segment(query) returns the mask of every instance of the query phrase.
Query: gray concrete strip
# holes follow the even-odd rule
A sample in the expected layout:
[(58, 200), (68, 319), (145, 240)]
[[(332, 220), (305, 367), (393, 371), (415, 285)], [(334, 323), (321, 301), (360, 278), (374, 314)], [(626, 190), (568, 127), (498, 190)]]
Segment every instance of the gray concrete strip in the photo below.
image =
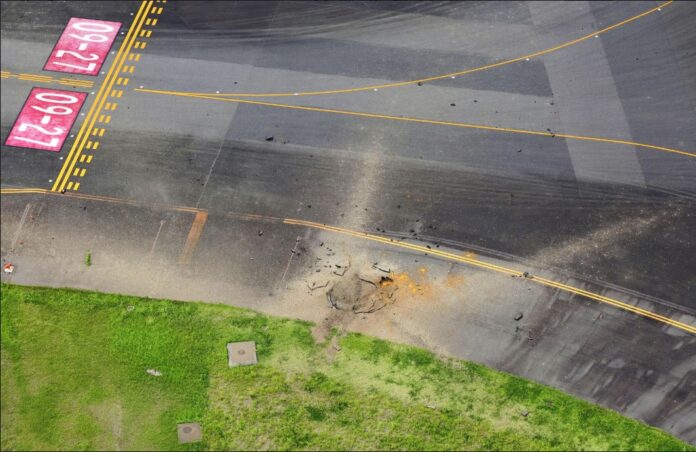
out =
[[(558, 105), (559, 118), (562, 125), (562, 132), (572, 134), (610, 137), (621, 140), (633, 141), (620, 98), (615, 87), (607, 59), (600, 41), (601, 37), (540, 57), (544, 61), (553, 92), (553, 99)], [(646, 186), (635, 148), (599, 143), (566, 140), (576, 178), (580, 181), (613, 182), (641, 186)], [(545, 48), (560, 42), (566, 42), (597, 28), (588, 2), (565, 3), (561, 6), (542, 2), (529, 2), (534, 23), (541, 28), (537, 41)], [(572, 26), (565, 27), (559, 24), (569, 23), (568, 17), (572, 17)]]

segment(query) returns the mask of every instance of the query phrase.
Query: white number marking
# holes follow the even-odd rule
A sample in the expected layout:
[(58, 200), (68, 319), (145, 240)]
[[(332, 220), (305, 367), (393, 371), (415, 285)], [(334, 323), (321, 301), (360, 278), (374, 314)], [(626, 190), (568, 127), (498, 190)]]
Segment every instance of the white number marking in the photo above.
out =
[(85, 31), (98, 32), (105, 33), (114, 31), (114, 27), (106, 24), (97, 23), (89, 22), (77, 22), (72, 26), (76, 29), (81, 31)]
[(68, 35), (70, 36), (83, 41), (92, 42), (104, 42), (108, 41), (108, 37), (106, 36), (94, 33), (90, 34), (86, 34), (82, 36), (80, 35), (72, 34), (72, 33)]
[(78, 46), (78, 50), (83, 51), (87, 49), (88, 45), (87, 43), (82, 43)]
[(56, 62), (53, 64), (69, 67), (75, 68), (81, 70), (88, 71), (93, 71), (96, 67), (96, 63), (90, 63), (86, 66), (88, 67), (64, 63)]
[(45, 125), (49, 123), (51, 118), (49, 115), (44, 115), (41, 120), (41, 124)]
[[(78, 59), (85, 61), (94, 61), (100, 58), (97, 54), (90, 54), (89, 53), (90, 57), (86, 57), (76, 52), (63, 50), (60, 50), (56, 52), (56, 57), (62, 58), (64, 54), (68, 54), (73, 56)], [(81, 43), (80, 47), (82, 46), (82, 44)]]
[(44, 134), (49, 135), (59, 135), (65, 132), (65, 129), (60, 127), (54, 127), (54, 131), (52, 132), (40, 126), (33, 124), (26, 123), (22, 123), (18, 128), (18, 132), (24, 132), (29, 128), (33, 128)]
[(57, 147), (57, 146), (59, 142), (59, 138), (53, 138), (48, 142), (44, 142), (27, 138), (21, 137), (14, 137), (15, 140), (28, 142), (31, 143), (37, 144), (50, 147)]
[[(78, 99), (77, 97), (60, 93), (53, 93), (48, 92), (44, 93), (36, 94), (35, 98), (42, 101), (52, 103), (68, 104), (77, 103)], [(48, 97), (55, 97), (62, 98), (68, 100), (63, 101), (47, 98)]]
[(61, 105), (53, 105), (55, 106), (50, 106), (46, 108), (35, 106), (30, 106), (35, 110), (52, 115), (67, 115), (72, 113), (74, 109)]

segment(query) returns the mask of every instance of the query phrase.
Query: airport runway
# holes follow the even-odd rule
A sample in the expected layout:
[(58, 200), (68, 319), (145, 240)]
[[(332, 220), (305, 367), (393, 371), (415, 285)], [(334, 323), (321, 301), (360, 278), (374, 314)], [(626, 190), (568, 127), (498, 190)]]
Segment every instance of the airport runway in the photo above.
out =
[[(525, 375), (656, 425), (695, 443), (696, 334), (630, 310), (630, 306), (696, 328), (696, 37), (696, 4), (687, 2), (261, 2), (2, 2), (2, 139), (4, 143), (33, 85), (89, 92), (83, 112), (60, 153), (2, 146), (2, 257), (19, 263), (14, 281), (230, 303), (321, 322), (326, 301), (304, 285), (319, 274), (339, 278), (309, 257), (359, 267), (380, 261), (411, 274), (425, 266), (442, 281), (460, 271), (465, 284), (442, 291), (437, 310), (405, 305), (382, 317), (399, 325), (395, 333), (378, 321), (352, 328), (413, 343)], [(124, 27), (98, 77), (41, 71), (47, 57), (71, 16), (122, 22)], [(284, 219), (328, 225), (428, 248), (410, 249)], [(537, 280), (519, 281), (504, 272), (432, 253), (438, 250), (536, 276)], [(92, 250), (96, 264), (88, 271), (80, 265), (80, 254)], [(624, 307), (581, 294), (582, 290), (620, 302)], [(538, 283), (545, 278), (578, 290)], [(517, 310), (526, 312), (522, 324), (511, 319)], [(339, 257), (324, 252), (331, 242)]]

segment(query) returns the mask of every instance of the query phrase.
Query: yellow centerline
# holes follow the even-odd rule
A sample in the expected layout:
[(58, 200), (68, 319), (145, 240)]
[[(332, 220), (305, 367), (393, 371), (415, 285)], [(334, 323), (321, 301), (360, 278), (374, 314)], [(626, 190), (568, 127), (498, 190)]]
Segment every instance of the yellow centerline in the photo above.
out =
[(194, 98), (255, 105), (280, 108), (345, 115), (377, 119), (381, 119), (435, 125), (456, 127), (501, 132), (561, 138), (632, 146), (668, 152), (689, 157), (696, 157), (696, 153), (678, 149), (631, 141), (608, 138), (559, 133), (544, 131), (536, 131), (465, 123), (400, 116), (387, 115), (363, 112), (286, 104), (240, 99), (223, 98), (216, 96), (208, 96), (175, 91), (157, 90), (136, 87), (135, 91), (159, 94)]
[[(546, 49), (503, 61), (482, 66), (461, 71), (412, 80), (406, 81), (352, 88), (331, 90), (313, 91), (286, 93), (229, 93), (215, 94), (221, 96), (246, 97), (279, 97), (325, 95), (348, 93), (380, 89), (392, 88), (433, 81), (460, 76), (482, 71), (530, 59), (551, 53), (582, 42), (615, 29), (653, 13), (670, 5), (674, 1), (670, 0), (656, 7), (612, 25), (565, 43)], [(208, 95), (213, 93), (190, 92), (189, 94), (193, 94)]]
[[(411, 243), (398, 241), (388, 237), (373, 234), (299, 219), (282, 219), (255, 214), (239, 214), (242, 216), (262, 220), (281, 220), (284, 224), (314, 228), (357, 238), (376, 242), (462, 263), (467, 264), (506, 275), (523, 278), (527, 281), (554, 288), (612, 306), (619, 309), (675, 327), (688, 333), (696, 335), (696, 327), (644, 309), (622, 302), (618, 300), (536, 275), (527, 275), (519, 270), (479, 260), (472, 257), (460, 255)], [(64, 196), (88, 200), (142, 206), (147, 204), (142, 202), (102, 196), (73, 193), (66, 193)], [(0, 188), (0, 195), (19, 194), (39, 194), (58, 195), (48, 190), (33, 188)], [(199, 214), (208, 212), (194, 207), (176, 206), (163, 206), (176, 210)]]
[(142, 2), (139, 9), (129, 30), (116, 55), (114, 62), (110, 68), (102, 85), (99, 90), (81, 127), (70, 151), (64, 162), (51, 190), (53, 191), (60, 191), (64, 190), (70, 176), (94, 125), (95, 121), (103, 106), (106, 96), (113, 85), (115, 79), (130, 49), (138, 31), (152, 3), (151, 0)]

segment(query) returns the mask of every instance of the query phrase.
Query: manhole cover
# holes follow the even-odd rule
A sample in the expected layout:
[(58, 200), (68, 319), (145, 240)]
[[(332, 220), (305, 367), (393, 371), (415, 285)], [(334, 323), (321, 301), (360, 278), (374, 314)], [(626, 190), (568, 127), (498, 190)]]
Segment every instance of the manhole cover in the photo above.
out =
[(202, 432), (201, 427), (199, 423), (183, 423), (177, 425), (177, 431), (179, 443), (192, 443), (201, 441), (202, 437)]
[(245, 365), (250, 365), (257, 364), (256, 347), (254, 341), (247, 341), (245, 342), (227, 343), (228, 359), (228, 363), (229, 367), (233, 367)]

